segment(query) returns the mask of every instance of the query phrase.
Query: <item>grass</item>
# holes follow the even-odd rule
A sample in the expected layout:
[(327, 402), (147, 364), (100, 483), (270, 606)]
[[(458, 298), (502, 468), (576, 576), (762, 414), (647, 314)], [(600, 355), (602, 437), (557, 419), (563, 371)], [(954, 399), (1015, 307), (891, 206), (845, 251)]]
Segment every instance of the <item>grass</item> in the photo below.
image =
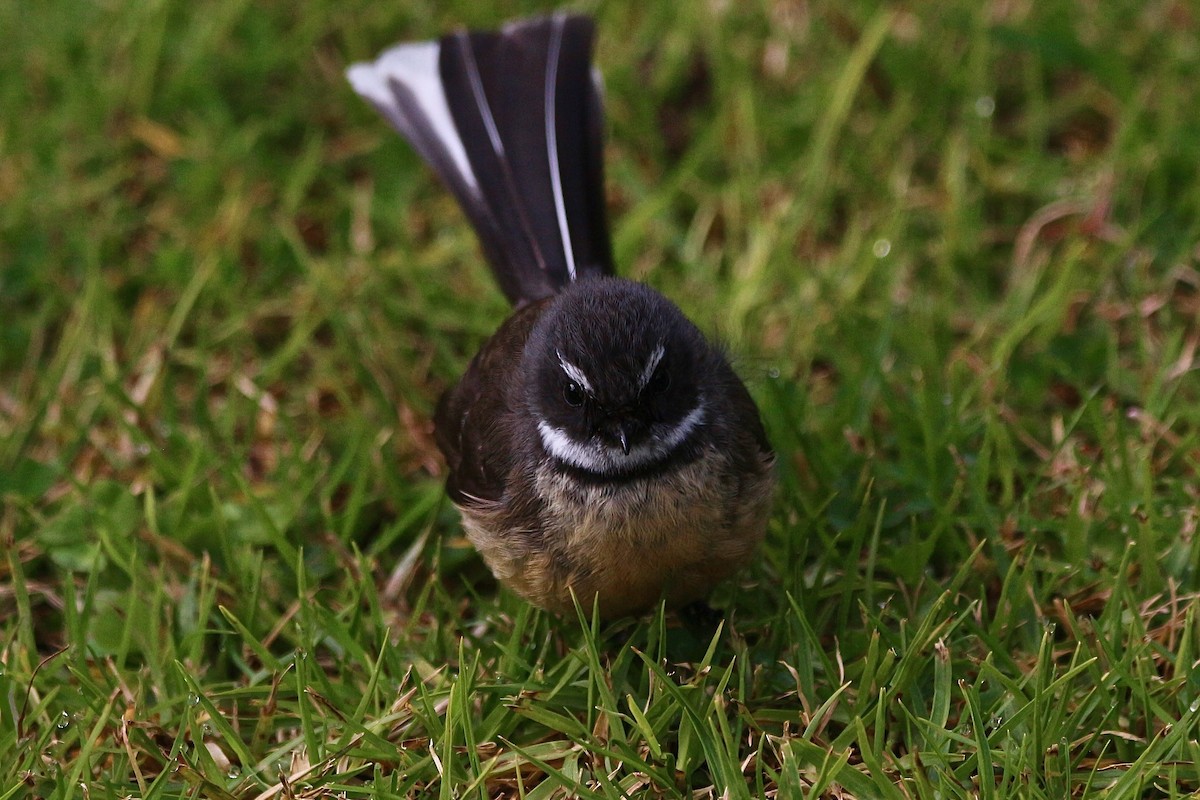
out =
[(781, 488), (761, 561), (713, 597), (723, 621), (713, 630), (660, 615), (608, 624), (535, 612), (493, 584), (444, 499), (428, 421), (435, 400), (506, 313), (460, 214), (415, 157), (345, 85), (341, 69), (395, 41), (538, 11), (533, 3), (156, 2), (0, 4), (0, 108), (0, 413), (0, 798), (544, 797), (1181, 798), (1200, 792), (1200, 481), (1200, 326), (1200, 155), (1197, 16), (1187, 3), (951, 3), (883, 12), (870, 3), (607, 4), (597, 10), (610, 120), (608, 185), (622, 272), (658, 287), (731, 345), (781, 456)]

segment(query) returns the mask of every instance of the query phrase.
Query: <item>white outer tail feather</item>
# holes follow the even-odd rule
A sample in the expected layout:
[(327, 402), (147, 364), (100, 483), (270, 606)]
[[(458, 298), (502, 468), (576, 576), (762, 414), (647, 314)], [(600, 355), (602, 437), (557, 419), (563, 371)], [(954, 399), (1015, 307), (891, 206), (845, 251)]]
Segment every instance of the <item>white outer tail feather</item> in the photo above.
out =
[(397, 45), (383, 52), (374, 62), (353, 64), (346, 72), (347, 78), (356, 92), (396, 115), (403, 113), (396, 103), (389, 83), (394, 81), (408, 88), (417, 100), (430, 126), (436, 131), (465, 183), (478, 193), (478, 184), (456, 126), (451, 115), (438, 69), (440, 45), (436, 40)]
[[(429, 125), (437, 134), (465, 183), (475, 194), (479, 194), (479, 186), (445, 96), (445, 88), (439, 73), (440, 44), (437, 40), (399, 44), (386, 50), (374, 62), (353, 64), (345, 73), (354, 91), (401, 119), (406, 115), (396, 102), (390, 84), (394, 81), (412, 92)], [(558, 155), (555, 104), (558, 64), (567, 14), (559, 12), (554, 15), (554, 28), (546, 68), (545, 85), (545, 130), (549, 168), (558, 226), (570, 281), (576, 281), (578, 274), (567, 216)], [(494, 152), (503, 160), (505, 151), (470, 47), (464, 47), (469, 62), (468, 69), (474, 99), (480, 111)], [(603, 87), (600, 73), (594, 66), (590, 71), (598, 91)]]

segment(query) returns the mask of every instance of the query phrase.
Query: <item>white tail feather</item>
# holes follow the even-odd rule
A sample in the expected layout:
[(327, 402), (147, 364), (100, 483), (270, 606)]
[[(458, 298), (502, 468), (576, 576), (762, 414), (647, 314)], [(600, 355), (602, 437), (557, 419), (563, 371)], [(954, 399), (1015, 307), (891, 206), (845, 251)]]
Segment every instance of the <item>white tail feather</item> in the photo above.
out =
[(390, 83), (395, 82), (407, 88), (417, 101), (430, 127), (435, 131), (465, 183), (478, 192), (478, 185), (448, 106), (438, 68), (440, 44), (435, 41), (402, 44), (388, 49), (375, 62), (354, 64), (347, 71), (347, 77), (354, 90), (381, 108), (390, 109), (392, 117), (404, 117), (406, 112), (398, 107)]

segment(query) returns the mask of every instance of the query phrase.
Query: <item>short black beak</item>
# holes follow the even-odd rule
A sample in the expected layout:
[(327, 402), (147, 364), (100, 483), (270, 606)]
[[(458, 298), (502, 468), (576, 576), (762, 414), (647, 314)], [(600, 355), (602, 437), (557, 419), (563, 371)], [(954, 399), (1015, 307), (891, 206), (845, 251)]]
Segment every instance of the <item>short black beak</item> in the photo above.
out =
[(625, 455), (629, 455), (633, 447), (637, 445), (646, 430), (646, 424), (636, 418), (613, 415), (602, 421), (594, 430), (609, 446), (618, 445)]

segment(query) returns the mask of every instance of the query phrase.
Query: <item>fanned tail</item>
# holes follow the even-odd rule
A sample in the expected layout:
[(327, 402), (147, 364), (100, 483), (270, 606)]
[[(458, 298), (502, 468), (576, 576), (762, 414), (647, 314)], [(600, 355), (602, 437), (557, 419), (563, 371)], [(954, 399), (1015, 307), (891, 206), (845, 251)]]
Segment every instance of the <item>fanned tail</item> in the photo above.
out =
[(551, 295), (569, 283), (589, 275), (612, 274), (613, 268), (603, 189), (603, 112), (598, 82), (590, 66), (594, 28), (591, 18), (561, 14), (512, 22), (497, 32), (457, 32), (434, 42), (402, 44), (385, 51), (374, 63), (353, 65), (346, 73), (355, 91), (370, 101), (409, 142), (454, 194), (477, 233), (503, 292), (517, 306)]

